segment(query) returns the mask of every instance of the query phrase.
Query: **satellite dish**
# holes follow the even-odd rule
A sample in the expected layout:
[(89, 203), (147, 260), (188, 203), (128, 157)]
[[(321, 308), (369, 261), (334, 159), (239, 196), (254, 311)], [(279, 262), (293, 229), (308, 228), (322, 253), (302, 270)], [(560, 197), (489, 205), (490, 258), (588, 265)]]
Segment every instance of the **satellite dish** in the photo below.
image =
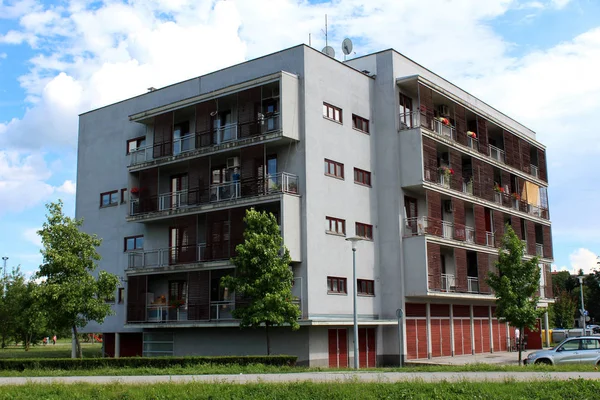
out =
[(345, 38), (342, 43), (342, 48), (343, 52), (345, 55), (349, 55), (352, 51), (353, 48), (353, 44), (350, 38)]
[(334, 49), (330, 46), (327, 46), (322, 49), (322, 53), (326, 54), (328, 56), (333, 58), (335, 57), (335, 53)]

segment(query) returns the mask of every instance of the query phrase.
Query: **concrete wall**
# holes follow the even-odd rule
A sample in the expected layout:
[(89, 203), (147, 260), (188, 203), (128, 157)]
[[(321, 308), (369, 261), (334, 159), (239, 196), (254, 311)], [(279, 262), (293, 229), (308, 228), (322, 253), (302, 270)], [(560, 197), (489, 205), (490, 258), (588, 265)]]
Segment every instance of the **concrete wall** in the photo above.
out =
[(403, 239), (404, 271), (404, 288), (406, 296), (415, 296), (427, 294), (428, 282), (426, 239), (423, 235)]
[(424, 169), (422, 136), (420, 128), (408, 130), (398, 132), (400, 146), (399, 144), (400, 158), (402, 161), (402, 167), (400, 170), (400, 182), (402, 187), (421, 186), (424, 179), (423, 174)]

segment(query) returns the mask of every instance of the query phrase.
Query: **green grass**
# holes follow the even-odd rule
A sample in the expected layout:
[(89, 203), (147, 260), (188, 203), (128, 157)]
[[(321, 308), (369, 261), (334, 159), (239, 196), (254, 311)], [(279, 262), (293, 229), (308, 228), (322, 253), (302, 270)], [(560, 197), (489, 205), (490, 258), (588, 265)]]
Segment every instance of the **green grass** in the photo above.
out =
[[(181, 367), (159, 368), (101, 368), (85, 370), (32, 369), (23, 371), (0, 371), (0, 377), (79, 376), (158, 375), (207, 375), (212, 374), (216, 375), (231, 374), (281, 374), (305, 372), (339, 372), (352, 371), (348, 369), (341, 369), (269, 366), (260, 364), (244, 365), (204, 365)], [(470, 364), (457, 366), (424, 366), (400, 368), (380, 368), (364, 370), (362, 372), (404, 372), (408, 373), (415, 372), (528, 372), (597, 372), (600, 379), (600, 371), (596, 371), (592, 365), (579, 365), (575, 364), (558, 366), (537, 365), (524, 367), (483, 364)]]
[[(64, 339), (63, 341), (59, 340), (56, 345), (49, 344), (44, 346), (40, 344), (30, 347), (29, 351), (25, 351), (22, 346), (9, 346), (4, 349), (0, 349), (0, 359), (13, 358), (71, 358), (71, 345), (70, 340)], [(87, 358), (96, 357), (101, 357), (102, 353), (101, 352), (102, 345), (98, 343), (93, 344), (89, 343), (82, 343), (83, 356)]]
[(5, 386), (0, 388), (0, 399), (131, 399), (243, 399), (247, 400), (258, 399), (386, 399), (441, 399), (445, 400), (462, 399), (596, 399), (600, 390), (600, 383), (596, 381), (573, 380), (568, 382), (552, 381), (493, 383), (487, 382), (422, 383), (416, 382), (388, 383), (313, 383), (309, 382), (280, 384), (257, 383), (253, 384), (195, 383), (140, 385), (109, 384), (105, 385), (79, 384), (68, 385), (62, 384), (29, 384), (22, 386)]

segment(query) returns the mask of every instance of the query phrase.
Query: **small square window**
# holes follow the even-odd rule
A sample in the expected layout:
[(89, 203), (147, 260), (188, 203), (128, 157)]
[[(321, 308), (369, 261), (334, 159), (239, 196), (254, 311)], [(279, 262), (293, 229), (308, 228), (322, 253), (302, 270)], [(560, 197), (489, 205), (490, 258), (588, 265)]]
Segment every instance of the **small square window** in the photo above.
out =
[(140, 236), (125, 237), (124, 240), (124, 251), (130, 251), (143, 249), (144, 238), (141, 234)]
[(373, 226), (368, 224), (360, 223), (357, 222), (355, 225), (355, 235), (369, 240), (373, 240)]
[(347, 291), (346, 278), (334, 277), (329, 277), (331, 276), (327, 277), (327, 283), (328, 293), (333, 294), (347, 294)]
[(354, 179), (355, 183), (371, 187), (371, 173), (367, 171), (356, 168), (354, 168)]
[(333, 120), (337, 122), (342, 123), (342, 110), (339, 108), (334, 106), (327, 103), (323, 103), (323, 116), (326, 118)]
[(373, 296), (375, 295), (374, 290), (374, 280), (357, 279), (357, 294), (364, 295), (369, 295)]
[(101, 193), (100, 198), (100, 207), (107, 207), (115, 205), (117, 205), (119, 201), (119, 190), (109, 192)]
[(365, 133), (369, 134), (369, 120), (366, 119), (353, 114), (352, 116), (353, 126), (354, 129), (361, 131)]
[(345, 220), (332, 217), (326, 217), (326, 232), (341, 235), (345, 235)]
[(129, 154), (132, 152), (145, 146), (146, 142), (144, 137), (138, 137), (140, 138), (135, 138), (127, 141), (127, 146), (126, 153)]
[(341, 163), (326, 159), (324, 160), (325, 174), (326, 175), (342, 179), (344, 179), (344, 165)]

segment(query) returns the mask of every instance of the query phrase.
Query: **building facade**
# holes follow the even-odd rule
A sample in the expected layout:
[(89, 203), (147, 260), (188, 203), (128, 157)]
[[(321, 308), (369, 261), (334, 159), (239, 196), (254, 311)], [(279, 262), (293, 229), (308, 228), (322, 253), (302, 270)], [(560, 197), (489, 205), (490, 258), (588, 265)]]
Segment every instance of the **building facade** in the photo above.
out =
[[(546, 152), (532, 131), (391, 49), (340, 63), (303, 44), (80, 115), (76, 215), (84, 218), (84, 229), (102, 237), (100, 268), (122, 278), (114, 300), (115, 313), (100, 325), (91, 322), (84, 331), (104, 333), (104, 349), (107, 356), (263, 354), (266, 348), (264, 330), (241, 329), (231, 313), (241, 299), (218, 284), (222, 276), (235, 272), (230, 260), (243, 237), (243, 214), (250, 207), (275, 213), (292, 260), (294, 302), (301, 308), (300, 329), (274, 328), (271, 342), (274, 353), (298, 355), (300, 363), (315, 366), (346, 366), (353, 360), (352, 291), (358, 289), (359, 360), (362, 367), (397, 363), (400, 356), (411, 359), (507, 350), (512, 330), (494, 316), (494, 296), (483, 280), (497, 258), (500, 238), (507, 222), (526, 243), (527, 257), (541, 256), (540, 308), (552, 301), (550, 269), (552, 246), (547, 195)], [(357, 283), (352, 279), (352, 252), (346, 236), (364, 237), (357, 245)]]

